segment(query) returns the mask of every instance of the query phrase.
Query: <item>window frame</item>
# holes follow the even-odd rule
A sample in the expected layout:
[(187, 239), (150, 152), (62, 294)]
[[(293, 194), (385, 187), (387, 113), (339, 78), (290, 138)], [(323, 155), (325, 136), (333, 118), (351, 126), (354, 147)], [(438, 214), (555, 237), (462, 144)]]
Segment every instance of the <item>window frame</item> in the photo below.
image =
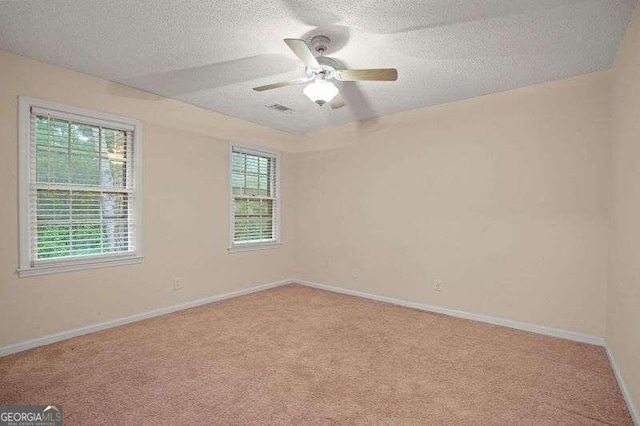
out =
[[(237, 252), (277, 248), (281, 246), (280, 230), (281, 228), (281, 217), (280, 213), (281, 209), (280, 172), (281, 167), (280, 152), (267, 148), (249, 145), (242, 143), (233, 141), (229, 143), (228, 158), (228, 194), (229, 200), (228, 204), (229, 220), (229, 239), (228, 250), (230, 253)], [(235, 226), (234, 199), (232, 177), (233, 152), (238, 152), (260, 156), (267, 156), (273, 159), (274, 163), (274, 180), (273, 189), (275, 193), (274, 200), (273, 216), (274, 236), (272, 240), (266, 241), (234, 242)]]
[[(18, 189), (19, 217), (19, 261), (18, 276), (24, 277), (122, 265), (141, 263), (144, 259), (143, 242), (143, 202), (142, 143), (142, 123), (138, 120), (119, 116), (85, 109), (19, 95), (18, 102), (18, 120), (19, 166)], [(31, 215), (30, 211), (31, 161), (31, 107), (47, 109), (58, 113), (61, 119), (78, 118), (85, 118), (88, 124), (114, 124), (133, 128), (133, 191), (135, 201), (134, 210), (135, 230), (134, 234), (135, 244), (135, 252), (93, 255), (82, 258), (62, 258), (34, 263), (31, 257)]]

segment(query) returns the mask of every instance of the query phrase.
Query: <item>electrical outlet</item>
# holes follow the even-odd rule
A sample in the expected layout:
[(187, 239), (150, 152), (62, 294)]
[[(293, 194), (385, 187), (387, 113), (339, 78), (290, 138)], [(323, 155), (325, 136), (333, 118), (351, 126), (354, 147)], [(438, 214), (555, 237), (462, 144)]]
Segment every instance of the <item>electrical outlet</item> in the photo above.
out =
[(442, 290), (442, 284), (443, 286), (442, 280), (435, 280), (435, 291), (437, 292), (441, 292)]
[(179, 277), (175, 277), (173, 281), (174, 286), (173, 287), (174, 291), (177, 291), (182, 289), (183, 287), (183, 278)]
[(352, 278), (357, 279), (360, 277), (360, 270), (356, 268), (353, 268), (351, 272)]

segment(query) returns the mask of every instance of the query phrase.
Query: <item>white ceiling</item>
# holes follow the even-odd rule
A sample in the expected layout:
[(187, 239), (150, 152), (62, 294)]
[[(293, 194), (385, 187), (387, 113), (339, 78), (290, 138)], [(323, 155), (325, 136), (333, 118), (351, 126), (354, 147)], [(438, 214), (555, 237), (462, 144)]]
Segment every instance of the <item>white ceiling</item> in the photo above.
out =
[[(352, 121), (496, 92), (609, 68), (613, 61), (636, 0), (328, 0), (188, 0), (53, 0), (31, 1), (0, 1), (0, 48), (190, 103), (282, 130), (302, 132)], [(340, 83), (347, 107), (337, 110), (318, 108), (302, 94), (302, 86), (294, 86), (258, 93), (251, 87), (303, 76), (303, 70), (282, 38), (305, 38), (320, 32), (333, 39), (330, 55), (350, 68), (398, 68), (398, 82)], [(294, 113), (281, 113), (264, 107), (275, 102), (292, 108)], [(123, 96), (114, 85), (114, 95)]]

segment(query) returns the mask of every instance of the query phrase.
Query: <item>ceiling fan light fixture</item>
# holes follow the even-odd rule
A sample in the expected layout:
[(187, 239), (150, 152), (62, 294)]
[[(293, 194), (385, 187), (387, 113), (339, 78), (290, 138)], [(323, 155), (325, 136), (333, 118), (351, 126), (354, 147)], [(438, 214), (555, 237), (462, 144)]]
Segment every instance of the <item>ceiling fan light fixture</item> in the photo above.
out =
[(337, 87), (331, 82), (318, 78), (303, 89), (303, 93), (310, 99), (319, 106), (322, 106), (326, 103), (330, 102), (339, 92)]
[[(330, 46), (330, 39), (325, 36), (319, 35), (311, 39), (311, 46), (303, 39), (285, 39), (284, 41), (291, 50), (297, 57), (304, 67), (306, 76), (291, 80), (256, 87), (252, 90), (259, 92), (293, 85), (306, 84), (313, 81), (304, 87), (303, 93), (319, 107), (329, 102), (331, 109), (338, 109), (344, 107), (345, 103), (332, 79), (343, 82), (366, 81), (395, 81), (399, 77), (396, 68), (376, 69), (359, 69), (355, 70), (345, 69), (335, 59), (324, 56)], [(314, 51), (319, 55), (315, 56)]]

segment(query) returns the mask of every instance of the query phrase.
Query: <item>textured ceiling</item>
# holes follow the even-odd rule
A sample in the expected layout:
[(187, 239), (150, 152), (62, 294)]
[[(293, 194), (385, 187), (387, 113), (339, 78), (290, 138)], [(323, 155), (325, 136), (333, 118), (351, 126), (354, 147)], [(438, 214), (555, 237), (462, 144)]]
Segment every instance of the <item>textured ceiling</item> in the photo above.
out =
[[(0, 1), (0, 48), (190, 103), (282, 130), (302, 132), (352, 121), (481, 95), (610, 68), (618, 47), (636, 0), (337, 0), (253, 0), (249, 1), (176, 0), (53, 0), (31, 1)], [(329, 55), (351, 68), (397, 68), (400, 76), (396, 82), (339, 83), (347, 107), (340, 109), (318, 108), (302, 94), (302, 86), (292, 86), (261, 93), (252, 91), (252, 87), (302, 76), (304, 72), (282, 38), (306, 38), (321, 32), (333, 40)], [(264, 107), (275, 102), (292, 108), (294, 113), (282, 113)], [(112, 93), (122, 96), (115, 84)]]

